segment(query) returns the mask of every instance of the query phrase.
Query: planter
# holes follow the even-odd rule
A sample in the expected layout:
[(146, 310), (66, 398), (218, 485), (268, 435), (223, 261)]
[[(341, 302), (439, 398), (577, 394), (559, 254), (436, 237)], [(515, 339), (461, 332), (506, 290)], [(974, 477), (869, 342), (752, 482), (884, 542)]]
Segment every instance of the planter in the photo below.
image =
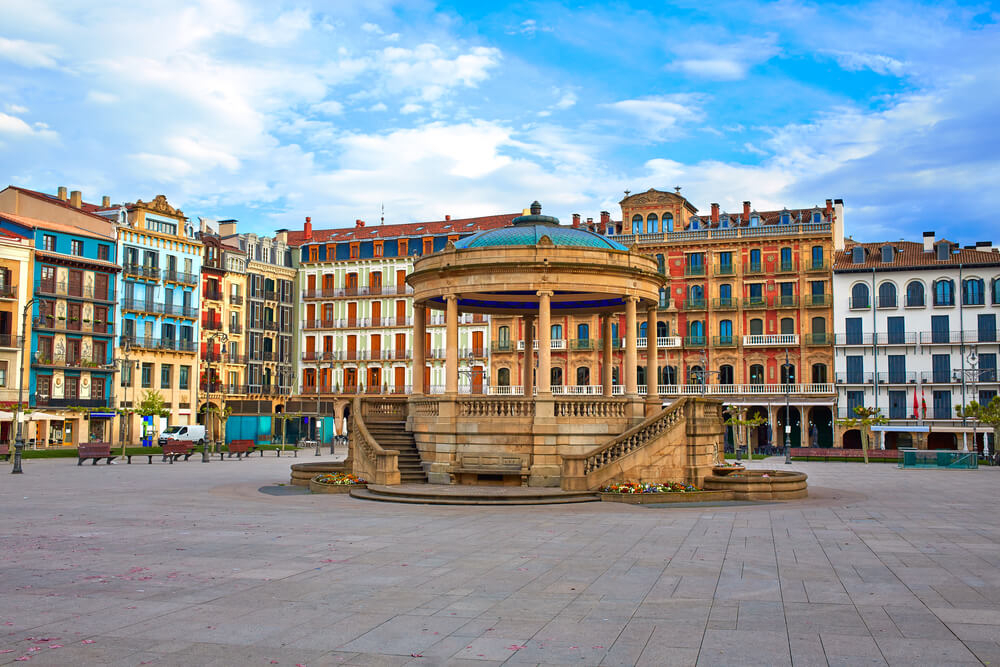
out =
[(713, 466), (712, 470), (714, 475), (719, 476), (724, 476), (729, 475), (736, 472), (741, 472), (745, 470), (745, 466)]
[(315, 493), (342, 494), (350, 493), (351, 490), (357, 488), (367, 488), (367, 484), (328, 484), (317, 482), (311, 479), (308, 483), (310, 492)]
[(734, 494), (730, 491), (692, 491), (688, 492), (642, 493), (633, 494), (623, 493), (600, 493), (601, 502), (616, 502), (628, 504), (652, 504), (727, 501), (734, 499)]
[(290, 465), (291, 471), (291, 475), (290, 484), (300, 486), (309, 486), (310, 480), (318, 474), (324, 473), (343, 472), (349, 472), (343, 461), (337, 461), (335, 462), (326, 462), (298, 463)]
[(803, 473), (791, 471), (759, 470), (752, 470), (728, 475), (710, 475), (705, 478), (704, 483), (705, 490), (730, 491), (736, 500), (776, 500), (807, 498), (807, 476)]

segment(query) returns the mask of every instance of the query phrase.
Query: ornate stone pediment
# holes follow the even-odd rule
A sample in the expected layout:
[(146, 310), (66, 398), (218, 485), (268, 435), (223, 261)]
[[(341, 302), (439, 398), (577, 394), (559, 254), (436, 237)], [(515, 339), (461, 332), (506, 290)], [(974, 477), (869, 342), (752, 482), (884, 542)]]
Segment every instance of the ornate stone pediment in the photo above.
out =
[(140, 199), (136, 201), (135, 205), (154, 212), (179, 217), (184, 217), (183, 213), (180, 209), (176, 209), (168, 204), (165, 194), (161, 194), (154, 197), (152, 201), (148, 202), (144, 202)]
[(552, 246), (554, 245), (551, 239), (548, 235), (544, 234), (536, 241), (536, 246)]

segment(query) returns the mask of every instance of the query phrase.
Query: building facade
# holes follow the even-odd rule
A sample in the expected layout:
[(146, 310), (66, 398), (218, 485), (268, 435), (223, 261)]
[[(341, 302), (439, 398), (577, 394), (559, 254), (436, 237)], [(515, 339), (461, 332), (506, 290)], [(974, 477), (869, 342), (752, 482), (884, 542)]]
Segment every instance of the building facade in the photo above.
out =
[[(1000, 312), (1000, 253), (989, 241), (963, 248), (927, 232), (921, 242), (849, 243), (835, 258), (834, 273), (836, 356), (835, 365), (839, 418), (854, 417), (854, 407), (877, 408), (889, 421), (890, 430), (881, 435), (879, 445), (889, 448), (918, 446), (934, 449), (972, 448), (973, 425), (962, 419), (956, 408), (976, 401), (986, 404), (1000, 389), (997, 366), (1000, 343), (997, 334), (997, 319)], [(861, 448), (861, 432), (838, 425), (838, 445), (850, 448)], [(992, 438), (979, 429), (976, 440), (981, 452), (986, 436), (993, 452)]]
[[(833, 415), (836, 399), (833, 381), (832, 275), (831, 263), (834, 250), (843, 240), (843, 202), (828, 200), (823, 208), (758, 212), (746, 201), (741, 214), (725, 214), (713, 203), (710, 215), (699, 216), (694, 206), (678, 193), (650, 190), (621, 200), (622, 221), (615, 221), (604, 211), (597, 223), (574, 216), (573, 224), (597, 231), (655, 258), (661, 273), (668, 278), (656, 311), (643, 320), (635, 333), (626, 331), (623, 319), (611, 324), (613, 380), (620, 393), (624, 375), (624, 344), (626, 335), (639, 338), (636, 373), (641, 387), (656, 381), (661, 399), (693, 393), (720, 397), (749, 416), (760, 415), (768, 420), (752, 436), (754, 446), (781, 445), (787, 395), (791, 445), (831, 446), (833, 439)], [(551, 323), (552, 368), (550, 381), (555, 393), (600, 393), (602, 335), (596, 318), (565, 317)], [(524, 374), (524, 321), (493, 319), (492, 372), (495, 393), (503, 393)], [(646, 378), (646, 336), (657, 335), (659, 378)], [(803, 420), (809, 429), (803, 435)]]
[[(24, 316), (26, 306), (33, 297), (33, 237), (2, 228), (0, 232), (0, 405), (4, 411), (13, 412), (19, 400), (23, 401), (28, 398), (27, 393), (18, 396), (22, 383), (28, 386), (30, 367), (22, 357), (26, 347), (21, 341), (30, 339), (31, 319)], [(0, 442), (10, 442), (14, 435), (14, 421), (0, 422)]]
[[(294, 409), (300, 413), (329, 414), (318, 428), (319, 437), (328, 441), (339, 427), (350, 398), (359, 393), (380, 394), (405, 394), (411, 390), (413, 320), (412, 289), (405, 283), (415, 258), (441, 250), (449, 243), (479, 231), (507, 226), (518, 213), (480, 218), (391, 225), (366, 226), (360, 219), (353, 228), (314, 231), (308, 217), (303, 231), (288, 232), (289, 244), (297, 248), (299, 263), (297, 279), (299, 325), (298, 358), (299, 398)], [(482, 315), (463, 318), (459, 336), (462, 378), (469, 391), (474, 384), (483, 387), (488, 367), (488, 319)], [(445, 331), (443, 318), (431, 318), (425, 335), (426, 359), (425, 383), (429, 392), (444, 388)]]
[(133, 415), (126, 431), (133, 444), (140, 437), (151, 438), (170, 425), (196, 424), (198, 401), (199, 285), (203, 250), (194, 228), (180, 210), (173, 208), (161, 194), (149, 202), (138, 201), (124, 206), (124, 222), (118, 225), (118, 250), (122, 263), (119, 285), (121, 300), (117, 326), (121, 358), (130, 360), (121, 376), (121, 408), (137, 409), (148, 393), (157, 392), (171, 415), (155, 419)]

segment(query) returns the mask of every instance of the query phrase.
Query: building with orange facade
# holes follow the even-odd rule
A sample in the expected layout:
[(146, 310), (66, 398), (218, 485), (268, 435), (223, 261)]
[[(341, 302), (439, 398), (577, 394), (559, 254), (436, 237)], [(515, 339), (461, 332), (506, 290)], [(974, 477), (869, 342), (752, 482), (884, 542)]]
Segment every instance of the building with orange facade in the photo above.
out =
[[(660, 296), (656, 317), (659, 378), (646, 378), (645, 343), (651, 320), (644, 321), (635, 332), (626, 331), (623, 319), (611, 325), (613, 376), (616, 391), (622, 391), (626, 337), (636, 335), (640, 352), (636, 371), (641, 387), (654, 380), (661, 399), (695, 394), (720, 397), (745, 416), (761, 415), (768, 421), (751, 435), (753, 446), (782, 445), (781, 430), (789, 423), (791, 445), (831, 446), (836, 398), (833, 374), (832, 280), (831, 261), (834, 251), (843, 247), (843, 203), (827, 199), (825, 207), (759, 212), (746, 201), (740, 214), (723, 213), (715, 203), (709, 215), (703, 215), (679, 193), (651, 190), (622, 199), (620, 222), (603, 211), (598, 222), (574, 216), (573, 225), (598, 232), (655, 258), (659, 271), (669, 279)], [(553, 317), (550, 331), (552, 359), (550, 383), (554, 393), (599, 394), (602, 368), (601, 337), (597, 317)], [(524, 340), (538, 341), (538, 335), (527, 336), (521, 318), (492, 319), (491, 393), (520, 393), (524, 367)], [(785, 418), (786, 395), (790, 418)], [(804, 419), (809, 429), (801, 434)]]

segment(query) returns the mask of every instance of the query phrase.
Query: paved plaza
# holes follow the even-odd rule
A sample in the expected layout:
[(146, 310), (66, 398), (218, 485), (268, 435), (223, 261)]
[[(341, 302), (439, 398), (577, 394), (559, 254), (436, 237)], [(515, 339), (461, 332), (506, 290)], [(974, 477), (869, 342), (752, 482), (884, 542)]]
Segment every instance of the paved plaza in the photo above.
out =
[(972, 664), (1000, 662), (1000, 517), (996, 510), (1000, 471), (904, 471), (887, 464), (800, 463), (793, 468), (809, 473), (811, 499), (787, 503), (690, 507), (638, 507), (612, 503), (519, 507), (454, 507), (372, 503), (337, 495), (310, 495), (287, 485), (290, 457), (249, 460), (77, 467), (74, 460), (27, 461), (22, 477), (0, 473), (0, 664), (63, 665), (566, 665), (737, 665)]

